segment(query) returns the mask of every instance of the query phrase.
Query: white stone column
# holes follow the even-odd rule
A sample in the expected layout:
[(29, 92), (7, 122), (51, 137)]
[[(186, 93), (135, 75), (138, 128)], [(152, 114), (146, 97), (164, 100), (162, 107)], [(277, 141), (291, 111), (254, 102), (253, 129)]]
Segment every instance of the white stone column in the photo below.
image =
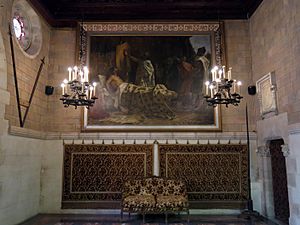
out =
[(159, 172), (159, 155), (158, 144), (157, 139), (153, 144), (153, 156), (154, 160), (153, 165), (153, 174), (154, 176), (158, 176), (160, 175)]
[(259, 168), (260, 178), (262, 186), (262, 196), (261, 194), (262, 202), (262, 208), (261, 206), (262, 211), (261, 214), (269, 218), (274, 218), (274, 201), (273, 196), (272, 175), (271, 158), (270, 149), (266, 146), (259, 146), (257, 149), (257, 153), (260, 157), (259, 164)]

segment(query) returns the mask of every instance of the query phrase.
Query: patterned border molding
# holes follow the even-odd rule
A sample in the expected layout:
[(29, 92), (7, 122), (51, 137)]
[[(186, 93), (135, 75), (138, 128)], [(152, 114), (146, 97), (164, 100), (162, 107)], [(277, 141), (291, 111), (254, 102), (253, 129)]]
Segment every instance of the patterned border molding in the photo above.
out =
[(290, 154), (290, 152), (288, 144), (283, 144), (285, 145), (281, 145), (283, 155), (286, 157), (288, 157)]
[(98, 32), (121, 33), (146, 33), (151, 32), (151, 34), (155, 33), (170, 32), (182, 33), (205, 32), (215, 32), (220, 28), (219, 23), (214, 22), (208, 23), (195, 22), (193, 23), (187, 23), (183, 22), (179, 23), (170, 23), (166, 22), (162, 23), (146, 22), (128, 22), (124, 23), (118, 22), (108, 22), (110, 23), (104, 22), (106, 23), (84, 23), (84, 29), (88, 32)]
[(257, 150), (256, 151), (257, 154), (262, 157), (269, 157), (271, 156), (270, 151), (270, 149), (268, 147), (264, 146), (258, 146)]

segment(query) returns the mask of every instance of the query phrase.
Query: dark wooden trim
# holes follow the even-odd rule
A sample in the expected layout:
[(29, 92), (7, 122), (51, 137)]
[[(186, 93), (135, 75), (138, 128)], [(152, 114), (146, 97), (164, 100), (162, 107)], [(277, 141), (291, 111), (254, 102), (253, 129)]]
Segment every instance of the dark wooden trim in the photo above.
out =
[(18, 115), (19, 119), (20, 127), (23, 127), (24, 124), (23, 124), (21, 108), (20, 98), (19, 93), (18, 82), (16, 68), (15, 58), (14, 49), (13, 41), (12, 36), (11, 27), (9, 22), (8, 27), (9, 31), (8, 31), (10, 42), (11, 55), (12, 59), (13, 72), (15, 85), (16, 99), (17, 103)]

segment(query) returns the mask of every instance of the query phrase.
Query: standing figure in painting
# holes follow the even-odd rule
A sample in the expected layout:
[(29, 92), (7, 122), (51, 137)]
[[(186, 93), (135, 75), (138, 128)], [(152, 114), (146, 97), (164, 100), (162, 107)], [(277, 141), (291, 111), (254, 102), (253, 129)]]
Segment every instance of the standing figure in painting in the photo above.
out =
[(164, 72), (165, 76), (165, 81), (164, 83), (166, 84), (167, 88), (178, 93), (180, 89), (180, 80), (178, 68), (179, 60), (177, 57), (168, 57), (165, 63), (165, 68)]
[(107, 90), (105, 86), (105, 81), (106, 77), (102, 75), (98, 75), (99, 81), (99, 85), (96, 86), (96, 91), (98, 99), (95, 103), (93, 107), (92, 107), (88, 110), (89, 116), (89, 118), (94, 119), (103, 119), (109, 117), (109, 113), (107, 112), (108, 106), (108, 96), (110, 95)]
[(131, 70), (131, 65), (130, 61), (129, 54), (127, 54), (129, 51), (130, 46), (129, 45), (127, 42), (121, 42), (121, 44), (117, 45), (116, 48), (116, 68), (118, 69), (120, 77), (125, 81), (128, 83)]
[(178, 69), (181, 83), (179, 91), (179, 104), (180, 104), (184, 107), (186, 107), (190, 105), (192, 96), (191, 90), (193, 79), (193, 66), (191, 63), (187, 62), (187, 59), (184, 55), (181, 59), (179, 64), (178, 65)]
[(172, 105), (177, 96), (176, 92), (171, 91), (167, 89), (164, 85), (158, 84), (154, 87), (147, 87), (124, 82), (117, 74), (114, 70), (111, 70), (112, 73), (107, 77), (106, 85), (114, 97), (115, 95), (115, 107), (117, 108), (122, 112), (128, 114), (139, 114), (149, 118), (156, 118), (171, 119), (175, 118), (175, 114), (171, 108), (171, 104)]
[(206, 51), (205, 47), (202, 47), (197, 50), (197, 53), (194, 59), (194, 71), (193, 76), (192, 91), (193, 105), (196, 109), (200, 106), (201, 98), (202, 100), (203, 93), (205, 90), (205, 81), (209, 80), (209, 68), (210, 62), (205, 55)]
[[(149, 52), (145, 52), (142, 58), (142, 59), (137, 58), (130, 55), (130, 59), (138, 64), (135, 80), (135, 84), (138, 85), (146, 87), (154, 87), (155, 85), (155, 70), (153, 65), (150, 59), (150, 55)], [(124, 53), (127, 54), (128, 54), (128, 52)]]

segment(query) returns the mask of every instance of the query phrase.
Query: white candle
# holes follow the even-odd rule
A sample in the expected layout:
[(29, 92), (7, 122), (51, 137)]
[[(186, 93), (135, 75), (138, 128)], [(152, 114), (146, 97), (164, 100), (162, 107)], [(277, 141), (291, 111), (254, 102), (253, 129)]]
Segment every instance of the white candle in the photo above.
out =
[(231, 80), (231, 72), (232, 68), (230, 66), (228, 73), (228, 80)]
[(222, 79), (222, 71), (221, 69), (218, 71), (219, 77), (217, 78)]
[(72, 68), (70, 67), (68, 68), (69, 76), (69, 81), (73, 80), (72, 79)]
[(234, 91), (232, 92), (236, 93), (236, 81), (235, 79), (233, 83), (234, 85)]
[(74, 66), (73, 70), (74, 68), (74, 75), (73, 80), (77, 79), (77, 75), (78, 67), (76, 66)]
[(226, 79), (225, 66), (222, 66), (222, 68), (223, 78)]
[(206, 94), (208, 97), (208, 87), (210, 83), (208, 82), (210, 81), (206, 81), (205, 83), (206, 87)]
[(85, 84), (86, 83), (82, 82), (82, 93), (84, 93), (85, 89)]
[(241, 88), (242, 82), (240, 81), (237, 82), (238, 88), (238, 93), (241, 93)]
[(88, 75), (89, 71), (87, 67), (86, 66), (83, 68), (84, 76), (84, 81), (87, 82), (88, 82)]
[(84, 74), (82, 70), (80, 70), (79, 73), (80, 81), (83, 82), (84, 76)]
[(62, 90), (62, 95), (66, 94), (65, 93), (65, 89), (63, 88), (65, 88), (65, 84), (63, 83), (61, 84)]
[(87, 70), (86, 76), (85, 80), (86, 78), (86, 82), (89, 82), (89, 71)]
[(96, 89), (97, 83), (95, 82), (93, 82), (93, 92), (94, 90), (93, 96), (96, 96)]
[(66, 79), (63, 80), (64, 88), (64, 94), (67, 94), (68, 90), (68, 80)]
[(211, 94), (210, 97), (213, 98), (213, 90), (214, 86), (212, 85), (209, 86), (211, 91), (210, 90)]
[(215, 67), (211, 70), (212, 76), (212, 80), (213, 82), (216, 78), (216, 75), (217, 67)]
[(90, 94), (89, 92), (90, 96), (89, 98), (91, 99), (92, 97), (93, 87), (91, 85), (90, 90)]

